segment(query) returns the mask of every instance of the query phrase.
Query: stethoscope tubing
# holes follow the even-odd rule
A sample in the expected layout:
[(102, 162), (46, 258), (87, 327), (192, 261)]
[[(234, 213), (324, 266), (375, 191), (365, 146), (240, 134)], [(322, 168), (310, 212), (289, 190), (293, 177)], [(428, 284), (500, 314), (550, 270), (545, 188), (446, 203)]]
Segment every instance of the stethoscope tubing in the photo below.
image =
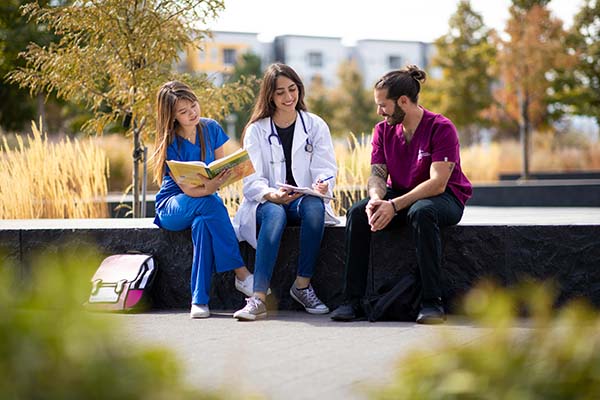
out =
[[(306, 141), (305, 147), (305, 151), (309, 153), (312, 153), (314, 149), (312, 144), (309, 139), (308, 134), (308, 130), (307, 130), (305, 122), (301, 112), (298, 112), (299, 117), (300, 115), (301, 122), (303, 126), (304, 131), (307, 136)], [(270, 121), (271, 131), (270, 135), (268, 137), (269, 146), (272, 146), (272, 138), (275, 137), (281, 146), (281, 140), (279, 136), (276, 132), (274, 124), (272, 117), (270, 117)]]

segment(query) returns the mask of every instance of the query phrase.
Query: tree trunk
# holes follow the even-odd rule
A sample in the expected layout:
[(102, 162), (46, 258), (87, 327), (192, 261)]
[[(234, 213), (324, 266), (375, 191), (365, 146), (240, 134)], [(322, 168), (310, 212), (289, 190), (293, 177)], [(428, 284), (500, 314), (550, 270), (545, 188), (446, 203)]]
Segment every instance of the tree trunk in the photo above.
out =
[(44, 94), (40, 92), (40, 93), (37, 94), (36, 98), (37, 102), (38, 122), (40, 125), (40, 130), (45, 129), (47, 130), (48, 128), (46, 125), (45, 99), (45, 98)]
[(520, 89), (519, 94), (520, 111), (521, 117), (519, 123), (520, 140), (522, 149), (522, 165), (521, 180), (528, 180), (530, 175), (529, 166), (529, 143), (530, 129), (529, 106), (529, 95), (526, 89), (524, 94), (523, 93)]

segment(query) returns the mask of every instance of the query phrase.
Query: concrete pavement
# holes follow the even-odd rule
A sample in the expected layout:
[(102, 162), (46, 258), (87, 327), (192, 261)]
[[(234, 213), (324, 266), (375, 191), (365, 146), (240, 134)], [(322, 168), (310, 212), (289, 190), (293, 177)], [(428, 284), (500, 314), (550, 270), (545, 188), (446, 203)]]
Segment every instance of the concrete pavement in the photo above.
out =
[(301, 312), (289, 311), (269, 314), (269, 319), (253, 322), (239, 322), (233, 319), (231, 313), (219, 313), (203, 320), (190, 320), (187, 311), (175, 311), (128, 315), (110, 315), (126, 326), (127, 336), (132, 341), (163, 345), (173, 350), (182, 363), (188, 380), (199, 388), (224, 389), (233, 392), (232, 398), (237, 398), (239, 394), (258, 394), (268, 399), (298, 400), (303, 399), (365, 399), (368, 388), (391, 380), (395, 363), (413, 349), (428, 349), (441, 342), (442, 336), (453, 335), (459, 344), (467, 345), (489, 334), (489, 330), (474, 326), (467, 320), (454, 316), (443, 326), (423, 326), (412, 323), (390, 322), (367, 322), (341, 323), (331, 321), (328, 315), (316, 316)]

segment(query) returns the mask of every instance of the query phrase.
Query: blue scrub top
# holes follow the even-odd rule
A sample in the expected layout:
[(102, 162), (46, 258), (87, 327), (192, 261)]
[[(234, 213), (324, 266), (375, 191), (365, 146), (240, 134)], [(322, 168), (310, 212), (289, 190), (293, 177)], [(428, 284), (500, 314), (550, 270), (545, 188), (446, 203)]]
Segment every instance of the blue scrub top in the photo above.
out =
[[(201, 153), (199, 136), (197, 131), (196, 138), (196, 143), (193, 144), (187, 140), (177, 136), (167, 149), (167, 155), (166, 160), (189, 161), (202, 161), (207, 164), (215, 160), (215, 149), (219, 148), (229, 139), (219, 124), (215, 120), (206, 118), (201, 118), (200, 123), (206, 139), (206, 156), (204, 160), (200, 159)], [(155, 205), (157, 212), (170, 197), (183, 193), (181, 189), (173, 179), (169, 175), (169, 169), (166, 165), (166, 170), (159, 190), (155, 197)], [(157, 216), (155, 223), (160, 226)]]

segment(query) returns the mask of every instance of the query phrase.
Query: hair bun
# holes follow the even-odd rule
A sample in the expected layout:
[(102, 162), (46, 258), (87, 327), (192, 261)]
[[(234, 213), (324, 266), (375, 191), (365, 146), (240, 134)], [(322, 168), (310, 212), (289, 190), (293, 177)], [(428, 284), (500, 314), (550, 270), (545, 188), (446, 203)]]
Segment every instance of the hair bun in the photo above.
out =
[(412, 77), (420, 83), (421, 83), (425, 82), (426, 78), (426, 73), (415, 65), (409, 65), (405, 68), (411, 77)]

